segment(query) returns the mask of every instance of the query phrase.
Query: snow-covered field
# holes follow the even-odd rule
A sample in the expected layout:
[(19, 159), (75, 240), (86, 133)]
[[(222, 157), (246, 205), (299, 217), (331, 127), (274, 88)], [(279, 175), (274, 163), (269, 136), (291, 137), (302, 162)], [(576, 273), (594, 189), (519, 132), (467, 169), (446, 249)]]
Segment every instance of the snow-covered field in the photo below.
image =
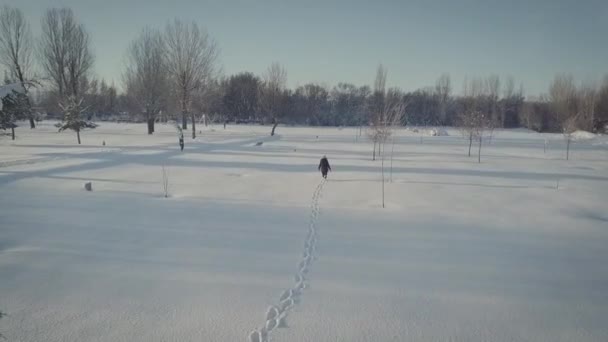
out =
[[(482, 151), (482, 163), (466, 155), (467, 144), (455, 130), (447, 130), (448, 136), (434, 136), (403, 130), (396, 134), (391, 182), (386, 184), (386, 209), (381, 208), (380, 161), (371, 161), (372, 145), (353, 128), (338, 129), (278, 127), (278, 137), (268, 137), (269, 127), (251, 126), (207, 127), (196, 141), (187, 138), (185, 151), (180, 153), (174, 128), (160, 124), (154, 137), (146, 135), (144, 125), (102, 123), (98, 129), (82, 133), (83, 145), (78, 146), (73, 132), (57, 133), (49, 122), (34, 130), (18, 127), (16, 142), (0, 136), (0, 311), (9, 314), (0, 320), (0, 332), (10, 341), (249, 341), (253, 330), (268, 330), (269, 341), (608, 341), (608, 146), (606, 137), (579, 139), (572, 145), (571, 160), (566, 162), (562, 136), (521, 131), (499, 131)], [(315, 168), (321, 156), (326, 153), (334, 171), (324, 184)], [(162, 167), (169, 173), (169, 198), (163, 198)], [(93, 182), (93, 193), (82, 189), (87, 181)]]

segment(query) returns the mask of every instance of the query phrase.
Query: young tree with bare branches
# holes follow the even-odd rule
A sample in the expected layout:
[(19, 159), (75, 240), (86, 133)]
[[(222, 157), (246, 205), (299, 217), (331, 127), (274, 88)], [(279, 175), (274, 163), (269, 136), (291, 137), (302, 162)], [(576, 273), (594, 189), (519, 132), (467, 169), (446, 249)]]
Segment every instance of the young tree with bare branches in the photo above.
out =
[(385, 205), (385, 145), (388, 140), (393, 134), (394, 127), (400, 125), (404, 115), (406, 106), (401, 92), (397, 89), (390, 89), (386, 92), (386, 83), (388, 72), (384, 65), (379, 65), (377, 69), (373, 96), (371, 106), (371, 112), (369, 137), (374, 143), (373, 160), (375, 160), (377, 146), (381, 158), (382, 202), (383, 209)]
[(92, 129), (97, 127), (96, 124), (87, 120), (83, 119), (83, 115), (88, 108), (83, 105), (83, 98), (78, 98), (74, 96), (70, 96), (65, 100), (61, 102), (60, 107), (64, 113), (64, 120), (56, 125), (59, 129), (60, 132), (68, 129), (76, 132), (78, 144), (81, 144), (80, 132), (87, 128)]
[(64, 121), (59, 125), (60, 130), (69, 129), (76, 131), (79, 145), (80, 143), (80, 131), (85, 128), (95, 128), (93, 124), (81, 119), (81, 115), (85, 112), (84, 98), (88, 85), (88, 77), (93, 65), (94, 58), (90, 49), (90, 38), (83, 25), (78, 22), (70, 8), (54, 9), (48, 9), (42, 19), (42, 36), (40, 41), (39, 52), (42, 67), (49, 79), (58, 97), (59, 106), (64, 114)]
[(192, 139), (196, 138), (195, 115), (191, 110), (194, 93), (207, 85), (213, 78), (217, 70), (217, 62), (219, 55), (219, 49), (216, 42), (204, 28), (200, 28), (195, 22), (188, 24), (177, 19), (167, 24), (165, 32), (165, 39), (167, 51), (167, 69), (175, 90), (175, 94), (182, 114), (182, 128), (187, 130), (187, 118), (191, 116), (192, 126)]
[(23, 88), (23, 99), (26, 112), (22, 113), (30, 121), (30, 128), (35, 128), (35, 122), (31, 104), (28, 94), (29, 90), (36, 82), (31, 79), (33, 76), (33, 56), (34, 43), (30, 27), (21, 10), (17, 8), (12, 8), (6, 5), (0, 9), (0, 62), (8, 72), (13, 82), (19, 82)]
[(594, 131), (595, 122), (596, 108), (598, 100), (598, 89), (596, 85), (591, 83), (582, 84), (578, 92), (580, 117), (579, 120), (579, 128), (590, 132)]
[(488, 129), (492, 127), (492, 118), (484, 112), (485, 107), (483, 103), (486, 98), (487, 100), (486, 88), (482, 79), (474, 79), (470, 81), (465, 80), (464, 91), (463, 107), (458, 119), (460, 128), (463, 134), (469, 140), (468, 156), (471, 157), (471, 150), (473, 141), (478, 139), (478, 162), (481, 163), (481, 150), (484, 132)]
[(145, 115), (147, 123), (148, 134), (153, 134), (155, 119), (166, 106), (168, 91), (168, 75), (166, 65), (166, 53), (163, 36), (159, 31), (147, 28), (140, 33), (139, 37), (132, 41), (128, 49), (127, 56), (127, 64), (126, 69), (123, 75), (123, 79), (127, 95)]
[(580, 103), (572, 75), (559, 74), (554, 79), (550, 86), (549, 93), (552, 108), (556, 116), (556, 120), (560, 127), (566, 141), (566, 160), (569, 160), (569, 151), (573, 133), (579, 129), (579, 120), (581, 116), (580, 107)]
[(381, 145), (380, 143), (384, 137), (382, 136), (385, 132), (383, 128), (383, 122), (385, 121), (386, 99), (386, 88), (387, 70), (381, 63), (376, 70), (376, 77), (374, 83), (374, 87), (372, 95), (370, 99), (369, 124), (370, 126), (368, 135), (374, 144), (372, 156), (372, 160), (376, 160), (376, 147), (378, 147), (378, 153), (380, 153)]
[(266, 71), (263, 76), (263, 83), (261, 87), (261, 104), (266, 116), (270, 118), (273, 125), (271, 131), (271, 136), (274, 136), (276, 128), (280, 122), (280, 118), (283, 114), (283, 106), (285, 99), (285, 92), (287, 84), (287, 70), (277, 62), (273, 62)]

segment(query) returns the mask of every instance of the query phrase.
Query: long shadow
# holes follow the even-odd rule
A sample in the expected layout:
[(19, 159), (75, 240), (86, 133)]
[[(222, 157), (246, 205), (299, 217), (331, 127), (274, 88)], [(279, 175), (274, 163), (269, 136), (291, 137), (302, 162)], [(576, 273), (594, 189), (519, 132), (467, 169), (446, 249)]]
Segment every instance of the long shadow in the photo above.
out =
[[(169, 159), (173, 157), (182, 155), (176, 147), (168, 147), (173, 145), (166, 144), (153, 147), (145, 147), (137, 150), (146, 150), (150, 149), (156, 151), (161, 150), (162, 152), (149, 155), (123, 154), (124, 150), (116, 150), (104, 151), (100, 153), (92, 153), (88, 156), (95, 159), (97, 161), (91, 161), (80, 164), (60, 167), (50, 169), (29, 171), (15, 171), (0, 176), (0, 185), (5, 184), (32, 177), (46, 177), (60, 173), (78, 172), (96, 169), (107, 168), (125, 164), (131, 164), (154, 165), (160, 167), (169, 163)], [(270, 141), (280, 139), (280, 136), (271, 137), (269, 136), (264, 136), (251, 139), (241, 140), (224, 143), (191, 143), (188, 152), (193, 151), (211, 151), (216, 148), (222, 148), (229, 147), (236, 148), (256, 143), (260, 141)], [(176, 159), (170, 163), (172, 165), (196, 167), (203, 167), (204, 164)], [(74, 154), (64, 153), (50, 153), (48, 154), (38, 154), (43, 156), (66, 157), (74, 157)], [(77, 156), (86, 156), (87, 152)]]
[[(394, 183), (401, 184), (422, 184), (435, 185), (458, 186), (468, 186), (488, 188), (516, 189), (545, 188), (550, 189), (554, 189), (554, 187), (548, 186), (540, 186), (512, 185), (505, 185), (487, 184), (464, 182), (449, 182), (429, 181), (407, 180), (397, 179), (399, 180), (394, 180)], [(339, 183), (346, 182), (381, 182), (381, 179), (332, 179), (329, 181)]]
[[(16, 172), (7, 176), (0, 176), (0, 184), (4, 184), (28, 177), (44, 177), (60, 173), (66, 173), (84, 171), (93, 169), (106, 168), (124, 164), (137, 164), (160, 167), (169, 163), (169, 158), (180, 155), (177, 151), (167, 151), (162, 153), (151, 155), (123, 155), (119, 153), (112, 153), (113, 158), (98, 161), (46, 170)], [(393, 174), (416, 174), (437, 175), (479, 177), (512, 179), (535, 180), (565, 179), (597, 181), (608, 181), (608, 177), (561, 173), (539, 173), (516, 171), (493, 171), (483, 170), (427, 168), (413, 167), (409, 168), (401, 167), (393, 167)], [(174, 167), (213, 168), (233, 168), (252, 169), (273, 172), (285, 172), (306, 173), (316, 170), (315, 165), (229, 161), (196, 161), (184, 159), (171, 159), (170, 165)], [(340, 172), (351, 172), (378, 173), (380, 166), (334, 165), (334, 170)]]
[[(46, 177), (63, 173), (81, 172), (96, 169), (107, 168), (125, 164), (136, 164), (159, 167), (166, 165), (181, 167), (204, 168), (233, 168), (252, 169), (273, 172), (285, 172), (306, 173), (317, 170), (315, 165), (234, 161), (200, 161), (181, 158), (172, 158), (184, 155), (175, 148), (167, 144), (165, 147), (158, 146), (149, 148), (155, 150), (161, 150), (162, 152), (148, 155), (126, 154), (119, 150), (91, 154), (95, 160), (76, 165), (72, 165), (43, 170), (25, 171), (16, 171), (0, 176), (0, 184), (5, 184), (29, 177)], [(608, 177), (563, 173), (540, 173), (517, 171), (491, 171), (485, 170), (428, 168), (416, 167), (393, 167), (393, 174), (418, 174), (496, 178), (534, 180), (565, 179), (599, 181), (608, 181)], [(276, 140), (281, 137), (262, 136), (251, 139), (233, 141), (225, 143), (194, 143), (187, 147), (186, 153), (209, 153), (216, 149), (247, 150), (256, 142)], [(374, 173), (379, 172), (380, 166), (350, 165), (344, 165), (334, 164), (335, 171), (346, 172)], [(319, 150), (307, 149), (300, 149), (299, 151), (312, 152), (319, 153)], [(364, 154), (348, 151), (348, 154), (360, 155)]]

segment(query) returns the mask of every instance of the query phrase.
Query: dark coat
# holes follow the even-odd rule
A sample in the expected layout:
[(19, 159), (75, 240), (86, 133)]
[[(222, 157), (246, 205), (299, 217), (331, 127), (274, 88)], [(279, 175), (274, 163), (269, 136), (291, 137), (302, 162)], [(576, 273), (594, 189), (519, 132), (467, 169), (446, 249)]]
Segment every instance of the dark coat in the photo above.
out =
[(330, 165), (327, 159), (328, 158), (323, 157), (320, 161), (318, 168), (322, 173), (323, 174), (327, 174), (331, 169)]

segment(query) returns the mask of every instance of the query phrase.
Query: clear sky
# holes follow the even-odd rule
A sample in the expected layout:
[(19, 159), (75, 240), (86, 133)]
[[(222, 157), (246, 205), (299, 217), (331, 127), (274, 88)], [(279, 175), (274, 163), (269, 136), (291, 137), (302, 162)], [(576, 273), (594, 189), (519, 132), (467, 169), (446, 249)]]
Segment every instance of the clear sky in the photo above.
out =
[(608, 0), (421, 0), (411, 1), (253, 0), (249, 1), (219, 0), (0, 0), (4, 3), (21, 8), (29, 19), (36, 34), (40, 31), (40, 18), (46, 8), (67, 6), (72, 8), (91, 34), (96, 58), (95, 71), (97, 76), (120, 85), (125, 52), (129, 42), (146, 26), (164, 27), (167, 21), (177, 17), (188, 21), (193, 20), (205, 27), (218, 42), (221, 49), (221, 65), (226, 75), (242, 71), (250, 71), (260, 75), (274, 60), (286, 66), (290, 87), (315, 82), (331, 86), (341, 81), (359, 84), (373, 84), (376, 66), (381, 62), (389, 69), (388, 86), (397, 86), (407, 91), (432, 85), (442, 72), (451, 74), (455, 91), (459, 92), (465, 76), (478, 77), (496, 74), (502, 77), (512, 75), (518, 84), (522, 81), (527, 94), (535, 95), (545, 92), (553, 76), (559, 72), (572, 73), (578, 81), (599, 81), (604, 73), (608, 73)]

